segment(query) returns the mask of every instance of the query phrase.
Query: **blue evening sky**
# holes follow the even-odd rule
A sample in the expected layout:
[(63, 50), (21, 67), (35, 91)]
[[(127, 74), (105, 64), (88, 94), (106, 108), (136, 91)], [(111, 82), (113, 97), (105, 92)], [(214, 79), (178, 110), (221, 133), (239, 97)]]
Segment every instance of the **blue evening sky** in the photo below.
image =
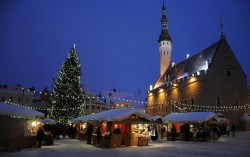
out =
[[(144, 95), (149, 88), (150, 84), (154, 84), (159, 75), (159, 50), (157, 41), (161, 30), (161, 12), (163, 0), (0, 0), (0, 84), (4, 84), (11, 85), (20, 84), (27, 88), (34, 86), (40, 91), (46, 86), (52, 91), (53, 79), (57, 77), (57, 73), (74, 43), (81, 61), (82, 74), (81, 78), (85, 88), (89, 86), (92, 92), (98, 93), (104, 90), (111, 90), (116, 87), (117, 91), (137, 93), (139, 89)], [(165, 4), (167, 11), (169, 33), (173, 41), (172, 61), (177, 63), (185, 59), (185, 55), (188, 53), (192, 55), (218, 41), (220, 37), (220, 17), (223, 21), (223, 31), (229, 44), (242, 67), (248, 77), (248, 85), (250, 81), (250, 68), (249, 64), (250, 42), (250, 1), (246, 0), (165, 0)]]

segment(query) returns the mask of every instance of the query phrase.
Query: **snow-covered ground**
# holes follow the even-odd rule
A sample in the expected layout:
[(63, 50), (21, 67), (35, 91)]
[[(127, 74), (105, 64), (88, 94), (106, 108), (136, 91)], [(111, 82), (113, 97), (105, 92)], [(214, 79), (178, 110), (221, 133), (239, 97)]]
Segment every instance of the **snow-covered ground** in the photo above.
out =
[(60, 157), (95, 157), (99, 156), (104, 157), (114, 157), (112, 156), (121, 157), (160, 157), (164, 156), (169, 157), (250, 157), (250, 132), (244, 132), (238, 131), (236, 133), (236, 137), (232, 137), (222, 136), (218, 141), (202, 142), (198, 142), (172, 141), (163, 141), (162, 143), (156, 142), (150, 142), (149, 146), (139, 147), (127, 147), (111, 149), (105, 149), (86, 144), (86, 141), (81, 141), (74, 139), (62, 139), (54, 141), (55, 145), (51, 146), (43, 146), (41, 149), (35, 148), (24, 149), (20, 151), (9, 153), (5, 152), (0, 154), (1, 157), (49, 157), (53, 156)]

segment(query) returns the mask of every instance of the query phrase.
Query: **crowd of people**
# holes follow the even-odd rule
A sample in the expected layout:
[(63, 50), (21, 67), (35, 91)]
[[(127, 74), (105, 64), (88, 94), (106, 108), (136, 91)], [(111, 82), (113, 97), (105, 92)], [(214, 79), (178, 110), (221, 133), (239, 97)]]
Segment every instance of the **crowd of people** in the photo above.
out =
[[(230, 127), (230, 124), (225, 127), (218, 126), (217, 124), (209, 124), (203, 123), (205, 124), (198, 124), (194, 125), (193, 124), (192, 131), (190, 131), (190, 125), (188, 124), (184, 124), (180, 126), (180, 130), (177, 131), (177, 130), (174, 124), (172, 126), (169, 133), (168, 131), (168, 138), (172, 140), (173, 141), (177, 140), (177, 138), (183, 140), (188, 141), (191, 139), (196, 142), (198, 141), (198, 138), (201, 139), (215, 140), (219, 139), (221, 135), (225, 135), (230, 136), (230, 132), (231, 133), (233, 138), (235, 135), (236, 127), (233, 123)], [(45, 138), (45, 132), (51, 132), (50, 136), (52, 136), (52, 139), (59, 140), (61, 135), (64, 139), (67, 134), (69, 138), (74, 138), (76, 137), (77, 129), (75, 125), (70, 125), (62, 124), (50, 125), (46, 124), (42, 126), (39, 126), (36, 137), (37, 141), (37, 147), (41, 149), (42, 143), (42, 142)], [(163, 133), (167, 132), (166, 128), (160, 125), (149, 125), (148, 128), (149, 141), (155, 141), (162, 142), (163, 134)], [(87, 138), (87, 144), (91, 144), (92, 136), (94, 130), (94, 126), (92, 125), (88, 125), (88, 126), (85, 133)], [(97, 139), (97, 144), (99, 144), (102, 138), (101, 131), (101, 127), (98, 125), (96, 129)], [(120, 128), (116, 127), (115, 127), (112, 133), (116, 134), (120, 134), (121, 133)]]

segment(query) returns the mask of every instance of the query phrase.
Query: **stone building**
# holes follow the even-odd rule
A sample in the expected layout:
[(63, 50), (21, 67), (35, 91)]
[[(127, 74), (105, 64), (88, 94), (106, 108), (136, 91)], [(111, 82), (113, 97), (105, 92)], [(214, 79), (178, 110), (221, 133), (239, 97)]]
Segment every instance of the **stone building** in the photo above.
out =
[(9, 102), (22, 105), (25, 104), (25, 105), (29, 105), (33, 103), (34, 95), (35, 95), (35, 91), (34, 87), (30, 88), (24, 88), (20, 85), (0, 85), (0, 102)]
[(162, 25), (162, 30), (158, 41), (160, 53), (160, 74), (154, 85), (150, 89), (148, 92), (148, 96), (147, 113), (154, 115), (165, 115), (172, 112), (204, 111), (220, 112), (227, 118), (231, 119), (232, 123), (239, 124), (238, 122), (243, 112), (245, 112), (248, 107), (248, 100), (247, 77), (229, 45), (223, 33), (218, 41), (192, 56), (187, 56), (187, 58), (179, 63), (178, 64), (170, 63), (172, 50), (172, 40), (168, 32), (168, 23), (165, 6), (163, 4), (162, 13), (162, 17), (161, 21)]

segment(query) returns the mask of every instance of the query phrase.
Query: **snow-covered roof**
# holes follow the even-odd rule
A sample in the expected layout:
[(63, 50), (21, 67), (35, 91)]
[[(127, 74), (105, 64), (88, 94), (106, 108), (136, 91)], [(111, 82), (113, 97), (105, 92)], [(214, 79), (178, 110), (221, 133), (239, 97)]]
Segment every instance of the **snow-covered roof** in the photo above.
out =
[(225, 118), (223, 114), (218, 112), (216, 113), (217, 117), (218, 115), (219, 121), (223, 123), (223, 122), (226, 123), (227, 123), (231, 120), (226, 118)]
[[(222, 39), (217, 42), (213, 44), (205, 49), (194, 55), (184, 60), (179, 63), (174, 65), (173, 67), (171, 66), (165, 71), (164, 75), (161, 75), (157, 80), (154, 86), (154, 90), (156, 88), (158, 88), (168, 83), (190, 75), (203, 70), (207, 70), (209, 64), (213, 62), (213, 59), (215, 55), (218, 50), (219, 45), (220, 47), (221, 40), (225, 40), (223, 39)], [(207, 65), (207, 61), (209, 61), (208, 63)]]
[(56, 124), (56, 121), (52, 119), (48, 118), (43, 118), (45, 119), (41, 119), (42, 124), (43, 123), (50, 124)]
[(217, 115), (215, 113), (211, 112), (184, 112), (182, 113), (171, 113), (167, 115), (164, 118), (163, 116), (163, 121), (166, 122), (180, 123), (191, 122), (202, 122), (210, 120), (217, 121), (219, 121), (219, 119)]
[(84, 122), (92, 120), (95, 121), (121, 121), (126, 119), (133, 115), (136, 115), (143, 118), (144, 119), (150, 121), (152, 120), (152, 118), (151, 116), (140, 111), (136, 109), (132, 108), (123, 108), (121, 109), (115, 109), (101, 112), (96, 114), (92, 114), (81, 117), (75, 118), (70, 120), (71, 122), (84, 121), (86, 121)]
[(158, 119), (162, 120), (163, 117), (159, 115), (153, 115), (155, 116), (151, 116), (153, 121), (160, 120)]
[(79, 117), (71, 119), (68, 121), (73, 123), (80, 122), (87, 122), (93, 120), (95, 114), (93, 112), (92, 114), (86, 115), (82, 117)]
[(27, 107), (21, 106), (15, 106), (11, 104), (0, 102), (0, 115), (4, 115), (11, 116), (17, 118), (26, 118), (28, 119), (38, 117), (42, 117), (40, 118), (44, 117), (44, 114), (35, 110), (31, 109)]
[(245, 112), (244, 112), (241, 117), (240, 119), (243, 120), (250, 120), (250, 114), (249, 114)]

